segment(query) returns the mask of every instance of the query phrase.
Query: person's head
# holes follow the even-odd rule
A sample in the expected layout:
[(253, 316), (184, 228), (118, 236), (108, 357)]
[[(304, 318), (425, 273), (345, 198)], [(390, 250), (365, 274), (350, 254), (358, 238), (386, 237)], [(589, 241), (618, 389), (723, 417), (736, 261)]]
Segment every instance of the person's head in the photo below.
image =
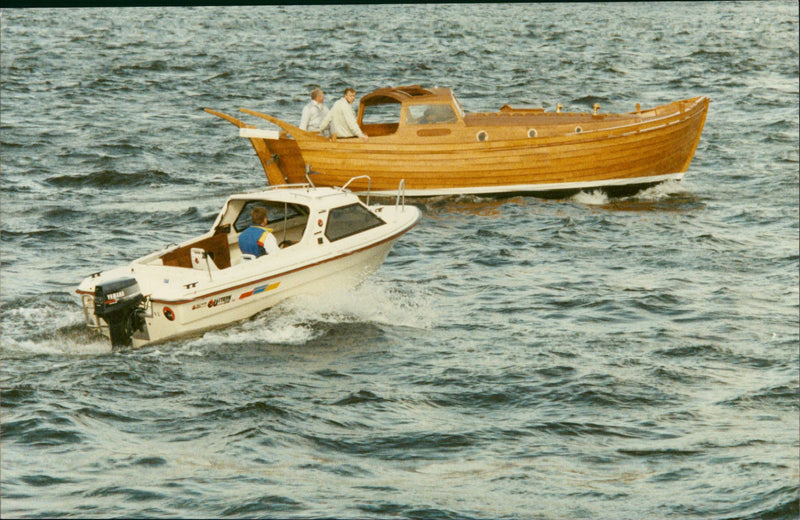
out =
[(356, 92), (355, 89), (351, 88), (347, 88), (344, 92), (344, 96), (347, 101), (352, 104), (354, 101), (356, 96)]
[(261, 226), (267, 224), (267, 212), (266, 208), (262, 207), (256, 207), (251, 211), (251, 216), (253, 224)]
[(322, 103), (324, 99), (324, 93), (321, 89), (317, 88), (316, 87), (313, 91), (312, 89), (310, 96), (312, 100), (318, 102), (318, 103)]

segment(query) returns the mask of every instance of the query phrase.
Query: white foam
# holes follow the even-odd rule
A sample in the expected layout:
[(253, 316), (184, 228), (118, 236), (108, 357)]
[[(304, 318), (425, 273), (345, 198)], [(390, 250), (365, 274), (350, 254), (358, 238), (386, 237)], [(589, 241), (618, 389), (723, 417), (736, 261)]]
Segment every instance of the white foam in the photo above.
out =
[(293, 322), (285, 316), (269, 311), (253, 320), (208, 332), (192, 344), (207, 344), (211, 342), (215, 344), (241, 344), (256, 341), (265, 343), (299, 345), (304, 344), (316, 337), (317, 333), (307, 326)]
[(330, 292), (314, 296), (298, 296), (285, 301), (276, 307), (257, 316), (253, 319), (205, 333), (202, 337), (188, 343), (187, 348), (213, 343), (217, 345), (250, 343), (254, 341), (272, 344), (302, 345), (312, 341), (323, 334), (324, 330), (315, 329), (314, 323), (374, 323), (427, 329), (432, 326), (434, 316), (426, 294), (414, 286), (400, 288), (369, 280), (355, 288)]
[(686, 191), (683, 184), (679, 181), (675, 180), (670, 180), (656, 185), (640, 192), (633, 197), (640, 200), (653, 201), (658, 201), (667, 198), (676, 193), (685, 193)]
[(50, 354), (79, 355), (103, 355), (111, 352), (111, 346), (107, 339), (82, 327), (84, 320), (81, 312), (73, 312), (66, 310), (62, 304), (43, 300), (41, 306), (33, 307), (18, 307), (3, 312), (2, 346), (5, 351), (28, 355)]
[(588, 205), (602, 205), (607, 204), (609, 200), (608, 195), (600, 190), (595, 190), (589, 193), (581, 191), (576, 194), (572, 197), (572, 200), (578, 203)]
[[(683, 184), (677, 180), (671, 179), (641, 191), (632, 196), (623, 198), (620, 200), (656, 201), (660, 201), (678, 193), (685, 193), (686, 191)], [(590, 192), (581, 191), (572, 196), (571, 200), (578, 203), (588, 205), (605, 205), (609, 203), (609, 196), (601, 190), (594, 190)]]
[(5, 334), (3, 340), (3, 349), (8, 352), (14, 352), (29, 355), (39, 355), (43, 354), (60, 355), (105, 355), (111, 353), (111, 346), (109, 340), (99, 335), (97, 339), (88, 339), (81, 337), (71, 337), (67, 335), (62, 335), (54, 330), (52, 337), (48, 336), (43, 339), (34, 340), (10, 338)]
[(368, 280), (359, 286), (341, 291), (333, 291), (320, 296), (294, 298), (286, 301), (282, 307), (300, 319), (330, 323), (349, 323), (360, 322), (393, 325), (425, 329), (430, 329), (435, 318), (430, 302), (430, 298), (423, 289), (416, 285), (392, 286), (373, 280)]

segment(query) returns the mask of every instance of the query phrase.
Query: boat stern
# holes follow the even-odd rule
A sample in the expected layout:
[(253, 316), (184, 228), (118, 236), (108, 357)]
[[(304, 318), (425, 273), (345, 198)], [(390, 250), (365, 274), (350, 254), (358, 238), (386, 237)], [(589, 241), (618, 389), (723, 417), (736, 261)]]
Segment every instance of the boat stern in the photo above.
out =
[(110, 273), (96, 273), (85, 279), (79, 286), (76, 292), (79, 294), (85, 321), (88, 327), (109, 338), (113, 351), (121, 348), (140, 345), (149, 341), (146, 319), (149, 307), (149, 299), (143, 295), (138, 282), (134, 277), (120, 273)]

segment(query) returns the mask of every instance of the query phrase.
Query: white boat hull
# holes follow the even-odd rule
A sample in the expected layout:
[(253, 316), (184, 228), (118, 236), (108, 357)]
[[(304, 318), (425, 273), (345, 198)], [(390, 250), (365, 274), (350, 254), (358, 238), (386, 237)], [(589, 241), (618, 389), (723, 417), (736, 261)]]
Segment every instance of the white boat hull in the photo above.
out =
[[(196, 333), (226, 325), (249, 318), (293, 296), (322, 294), (356, 285), (378, 269), (385, 259), (395, 241), (391, 241), (361, 252), (299, 269), (293, 272), (263, 278), (235, 289), (203, 295), (188, 301), (154, 301), (154, 318), (148, 320), (148, 338), (133, 336), (133, 346), (137, 348), (147, 344)], [(165, 307), (173, 311), (175, 318), (172, 322), (156, 318), (163, 315)]]

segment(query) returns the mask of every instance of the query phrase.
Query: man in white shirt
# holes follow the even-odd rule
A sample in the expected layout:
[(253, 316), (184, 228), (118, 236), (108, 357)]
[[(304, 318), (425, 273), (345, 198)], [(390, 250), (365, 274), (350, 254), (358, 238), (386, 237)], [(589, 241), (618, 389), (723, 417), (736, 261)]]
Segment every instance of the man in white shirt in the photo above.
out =
[(299, 127), (303, 130), (311, 132), (320, 132), (320, 124), (325, 117), (330, 112), (323, 103), (324, 99), (324, 93), (321, 89), (317, 88), (311, 92), (311, 100), (303, 109)]
[(325, 130), (330, 125), (332, 134), (339, 138), (359, 137), (367, 142), (368, 137), (359, 127), (352, 104), (356, 96), (356, 91), (352, 88), (347, 88), (342, 98), (336, 101), (331, 110), (323, 120), (320, 125), (321, 130)]

